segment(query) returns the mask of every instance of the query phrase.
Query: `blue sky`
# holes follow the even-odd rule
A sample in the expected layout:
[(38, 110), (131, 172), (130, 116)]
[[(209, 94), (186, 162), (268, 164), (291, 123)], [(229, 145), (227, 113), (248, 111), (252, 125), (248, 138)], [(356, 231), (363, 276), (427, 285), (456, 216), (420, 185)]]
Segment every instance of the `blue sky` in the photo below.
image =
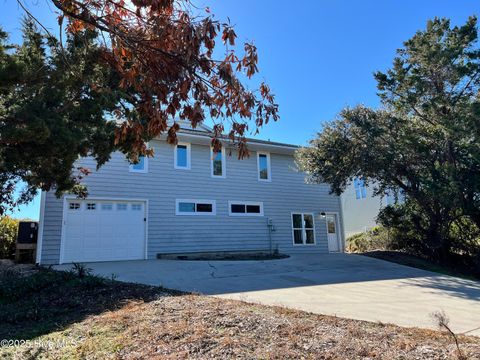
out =
[[(370, 106), (377, 106), (376, 87), (371, 73), (377, 70), (386, 70), (390, 65), (397, 49), (418, 30), (424, 28), (427, 20), (436, 16), (450, 18), (455, 25), (464, 23), (470, 15), (479, 14), (480, 6), (478, 1), (400, 0), (329, 1), (315, 0), (297, 2), (273, 0), (204, 0), (194, 2), (200, 6), (208, 6), (219, 20), (226, 20), (228, 16), (235, 27), (240, 41), (253, 40), (259, 51), (260, 80), (265, 80), (276, 95), (280, 108), (281, 121), (265, 126), (258, 138), (303, 145), (319, 131), (324, 121), (333, 119), (343, 107), (361, 103)], [(12, 40), (19, 41), (19, 22), (22, 12), (14, 0), (1, 0), (0, 23), (11, 35)], [(48, 27), (55, 29), (56, 19), (52, 12), (47, 0), (27, 0), (27, 5)], [(39, 199), (32, 204), (21, 208), (14, 216), (38, 218)]]

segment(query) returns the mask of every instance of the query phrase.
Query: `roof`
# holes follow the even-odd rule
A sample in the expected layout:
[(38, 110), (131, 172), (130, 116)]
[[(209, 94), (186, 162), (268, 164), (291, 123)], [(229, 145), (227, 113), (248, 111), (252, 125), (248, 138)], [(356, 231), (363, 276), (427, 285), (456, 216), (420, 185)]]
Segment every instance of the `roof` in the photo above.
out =
[[(252, 138), (246, 138), (247, 142), (250, 143), (267, 145), (274, 146), (285, 147), (295, 149), (297, 149), (301, 146), (291, 144), (276, 142), (269, 141)], [(208, 137), (212, 137), (213, 135), (212, 131), (199, 130), (195, 129), (190, 129), (182, 128), (182, 126), (179, 132), (179, 133), (188, 134), (192, 135)], [(224, 135), (220, 138), (226, 140), (230, 140), (230, 138), (226, 135)]]

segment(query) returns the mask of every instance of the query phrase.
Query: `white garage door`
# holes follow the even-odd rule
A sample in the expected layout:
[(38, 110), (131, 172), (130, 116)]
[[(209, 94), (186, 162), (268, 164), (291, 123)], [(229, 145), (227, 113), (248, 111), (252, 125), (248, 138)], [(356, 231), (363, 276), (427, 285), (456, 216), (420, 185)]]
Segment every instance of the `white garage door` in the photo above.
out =
[(133, 201), (67, 200), (64, 223), (63, 250), (62, 263), (78, 262), (128, 260), (145, 259), (145, 202)]

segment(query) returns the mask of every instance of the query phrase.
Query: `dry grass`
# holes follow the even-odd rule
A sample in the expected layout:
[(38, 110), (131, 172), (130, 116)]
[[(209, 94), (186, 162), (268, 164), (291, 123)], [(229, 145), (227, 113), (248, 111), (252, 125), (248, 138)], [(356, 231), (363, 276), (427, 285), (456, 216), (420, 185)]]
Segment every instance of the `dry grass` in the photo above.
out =
[[(25, 359), (34, 358), (57, 359), (166, 359), (245, 358), (278, 359), (283, 358), (310, 359), (452, 359), (456, 357), (455, 346), (448, 335), (436, 331), (405, 328), (394, 326), (318, 315), (276, 307), (270, 307), (197, 295), (173, 296), (165, 294), (150, 302), (132, 301), (118, 309), (91, 316), (58, 332), (42, 336), (44, 340), (67, 341), (67, 346), (48, 350), (37, 346), (3, 349), (4, 358)], [(480, 359), (480, 339), (475, 337), (460, 337), (460, 345), (467, 358)]]

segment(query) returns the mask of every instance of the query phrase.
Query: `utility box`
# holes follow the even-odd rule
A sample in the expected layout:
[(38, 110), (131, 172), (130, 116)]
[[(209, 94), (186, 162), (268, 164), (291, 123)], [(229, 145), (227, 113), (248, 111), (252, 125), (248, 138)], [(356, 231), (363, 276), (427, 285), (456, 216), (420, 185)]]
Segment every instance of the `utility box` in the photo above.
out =
[(15, 257), (15, 261), (34, 262), (37, 244), (38, 234), (38, 222), (32, 221), (20, 221), (18, 230), (16, 246)]

